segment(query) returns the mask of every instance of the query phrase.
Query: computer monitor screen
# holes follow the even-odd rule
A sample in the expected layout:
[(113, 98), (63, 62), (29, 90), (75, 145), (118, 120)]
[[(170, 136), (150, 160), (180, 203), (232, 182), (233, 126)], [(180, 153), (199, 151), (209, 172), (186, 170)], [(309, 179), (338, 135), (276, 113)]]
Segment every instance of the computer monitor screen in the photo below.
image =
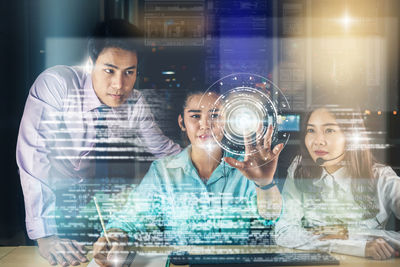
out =
[(300, 115), (298, 114), (285, 114), (283, 115), (279, 115), (278, 118), (278, 130), (281, 131), (296, 132), (300, 131)]

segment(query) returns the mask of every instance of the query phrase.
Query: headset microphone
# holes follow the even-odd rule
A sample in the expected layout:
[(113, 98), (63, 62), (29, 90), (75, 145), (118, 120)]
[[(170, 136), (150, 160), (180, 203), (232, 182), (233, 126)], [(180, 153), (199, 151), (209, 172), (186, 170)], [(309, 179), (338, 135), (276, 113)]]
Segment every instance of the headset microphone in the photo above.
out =
[(315, 160), (317, 161), (315, 161), (317, 165), (321, 166), (322, 165), (326, 162), (338, 159), (340, 157), (345, 153), (343, 151), (343, 153), (336, 157), (331, 159), (326, 160), (320, 157)]

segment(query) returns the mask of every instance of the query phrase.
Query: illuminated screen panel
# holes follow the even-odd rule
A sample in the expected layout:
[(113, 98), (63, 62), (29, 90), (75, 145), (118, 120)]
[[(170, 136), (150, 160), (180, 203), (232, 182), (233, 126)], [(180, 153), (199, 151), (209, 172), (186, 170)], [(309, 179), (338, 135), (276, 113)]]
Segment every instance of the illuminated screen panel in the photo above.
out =
[(296, 132), (300, 131), (300, 115), (296, 114), (287, 114), (279, 116), (278, 117), (278, 130), (281, 131)]
[(180, 2), (168, 1), (146, 1), (145, 6), (145, 12), (144, 21), (146, 36), (145, 44), (148, 46), (204, 46), (204, 41), (205, 20), (204, 17), (204, 1), (184, 1)]
[(164, 17), (150, 17), (145, 18), (146, 36), (145, 42), (146, 46), (200, 46), (204, 45), (204, 17), (199, 17), (168, 16)]

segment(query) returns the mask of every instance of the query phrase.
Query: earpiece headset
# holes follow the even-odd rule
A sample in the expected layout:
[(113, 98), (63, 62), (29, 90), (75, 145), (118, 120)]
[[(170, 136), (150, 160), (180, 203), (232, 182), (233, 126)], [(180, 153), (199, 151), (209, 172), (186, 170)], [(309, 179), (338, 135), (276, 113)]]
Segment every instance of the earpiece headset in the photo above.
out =
[[(352, 116), (351, 120), (352, 120), (350, 128), (352, 132), (353, 130), (357, 136), (358, 134), (359, 136), (360, 132), (357, 126), (356, 128), (355, 122), (357, 119), (354, 112), (352, 112)], [(326, 160), (320, 157), (315, 160), (315, 163), (320, 166), (321, 166), (326, 162), (335, 160), (342, 156), (344, 153), (345, 155), (345, 151), (338, 156), (331, 159)]]
[[(339, 155), (339, 156), (329, 159), (326, 160), (320, 157), (318, 157), (315, 161), (316, 164), (320, 166), (322, 166), (324, 163), (335, 160), (339, 158), (343, 155), (345, 154), (345, 150), (344, 152)], [(358, 128), (354, 126), (355, 117), (353, 112), (352, 114), (352, 124), (350, 128), (353, 130), (354, 129), (358, 130), (356, 129)]]
[[(224, 185), (221, 191), (220, 202), (221, 214), (223, 210), (223, 194), (225, 190), (225, 188), (227, 184), (227, 178), (226, 171), (225, 166), (226, 168), (226, 163), (224, 159), (225, 155), (225, 151), (223, 150), (222, 158), (223, 164), (223, 171)], [(219, 232), (221, 232), (221, 227), (219, 227)]]
[(326, 160), (320, 157), (316, 159), (315, 163), (320, 166), (321, 166), (326, 162), (335, 160), (342, 156), (345, 152), (344, 152), (338, 156), (331, 159)]
[[(224, 161), (223, 164), (223, 171), (224, 185), (221, 191), (220, 206), (222, 211), (223, 205), (223, 199), (222, 194), (225, 190), (225, 188), (227, 184), (226, 166), (226, 163), (224, 159), (225, 155), (225, 151), (223, 149), (222, 161)], [(184, 120), (184, 117), (182, 113), (180, 114), (182, 119), (181, 124), (183, 128), (186, 128)]]

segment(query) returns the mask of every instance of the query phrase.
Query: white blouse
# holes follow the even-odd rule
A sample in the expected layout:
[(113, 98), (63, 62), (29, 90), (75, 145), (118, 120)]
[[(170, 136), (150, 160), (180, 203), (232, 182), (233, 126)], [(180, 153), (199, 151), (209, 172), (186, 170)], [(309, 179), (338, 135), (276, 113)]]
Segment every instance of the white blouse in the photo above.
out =
[[(342, 167), (331, 175), (323, 169), (320, 179), (309, 179), (296, 185), (294, 177), (294, 173), (300, 160), (299, 156), (294, 159), (288, 170), (288, 175), (282, 192), (283, 200), (283, 212), (275, 227), (276, 243), (281, 246), (307, 250), (319, 250), (365, 257), (365, 245), (369, 239), (380, 236), (396, 247), (400, 248), (400, 233), (383, 230), (392, 212), (400, 220), (400, 179), (390, 167), (378, 164), (374, 165), (374, 175), (378, 177), (376, 201), (378, 212), (374, 218), (364, 219), (367, 211), (355, 201), (352, 189), (351, 180), (346, 168)], [(345, 226), (348, 230), (348, 239), (318, 240), (324, 235), (312, 233), (312, 229), (321, 226), (333, 226), (337, 225)], [(369, 182), (366, 178), (363, 182)]]

